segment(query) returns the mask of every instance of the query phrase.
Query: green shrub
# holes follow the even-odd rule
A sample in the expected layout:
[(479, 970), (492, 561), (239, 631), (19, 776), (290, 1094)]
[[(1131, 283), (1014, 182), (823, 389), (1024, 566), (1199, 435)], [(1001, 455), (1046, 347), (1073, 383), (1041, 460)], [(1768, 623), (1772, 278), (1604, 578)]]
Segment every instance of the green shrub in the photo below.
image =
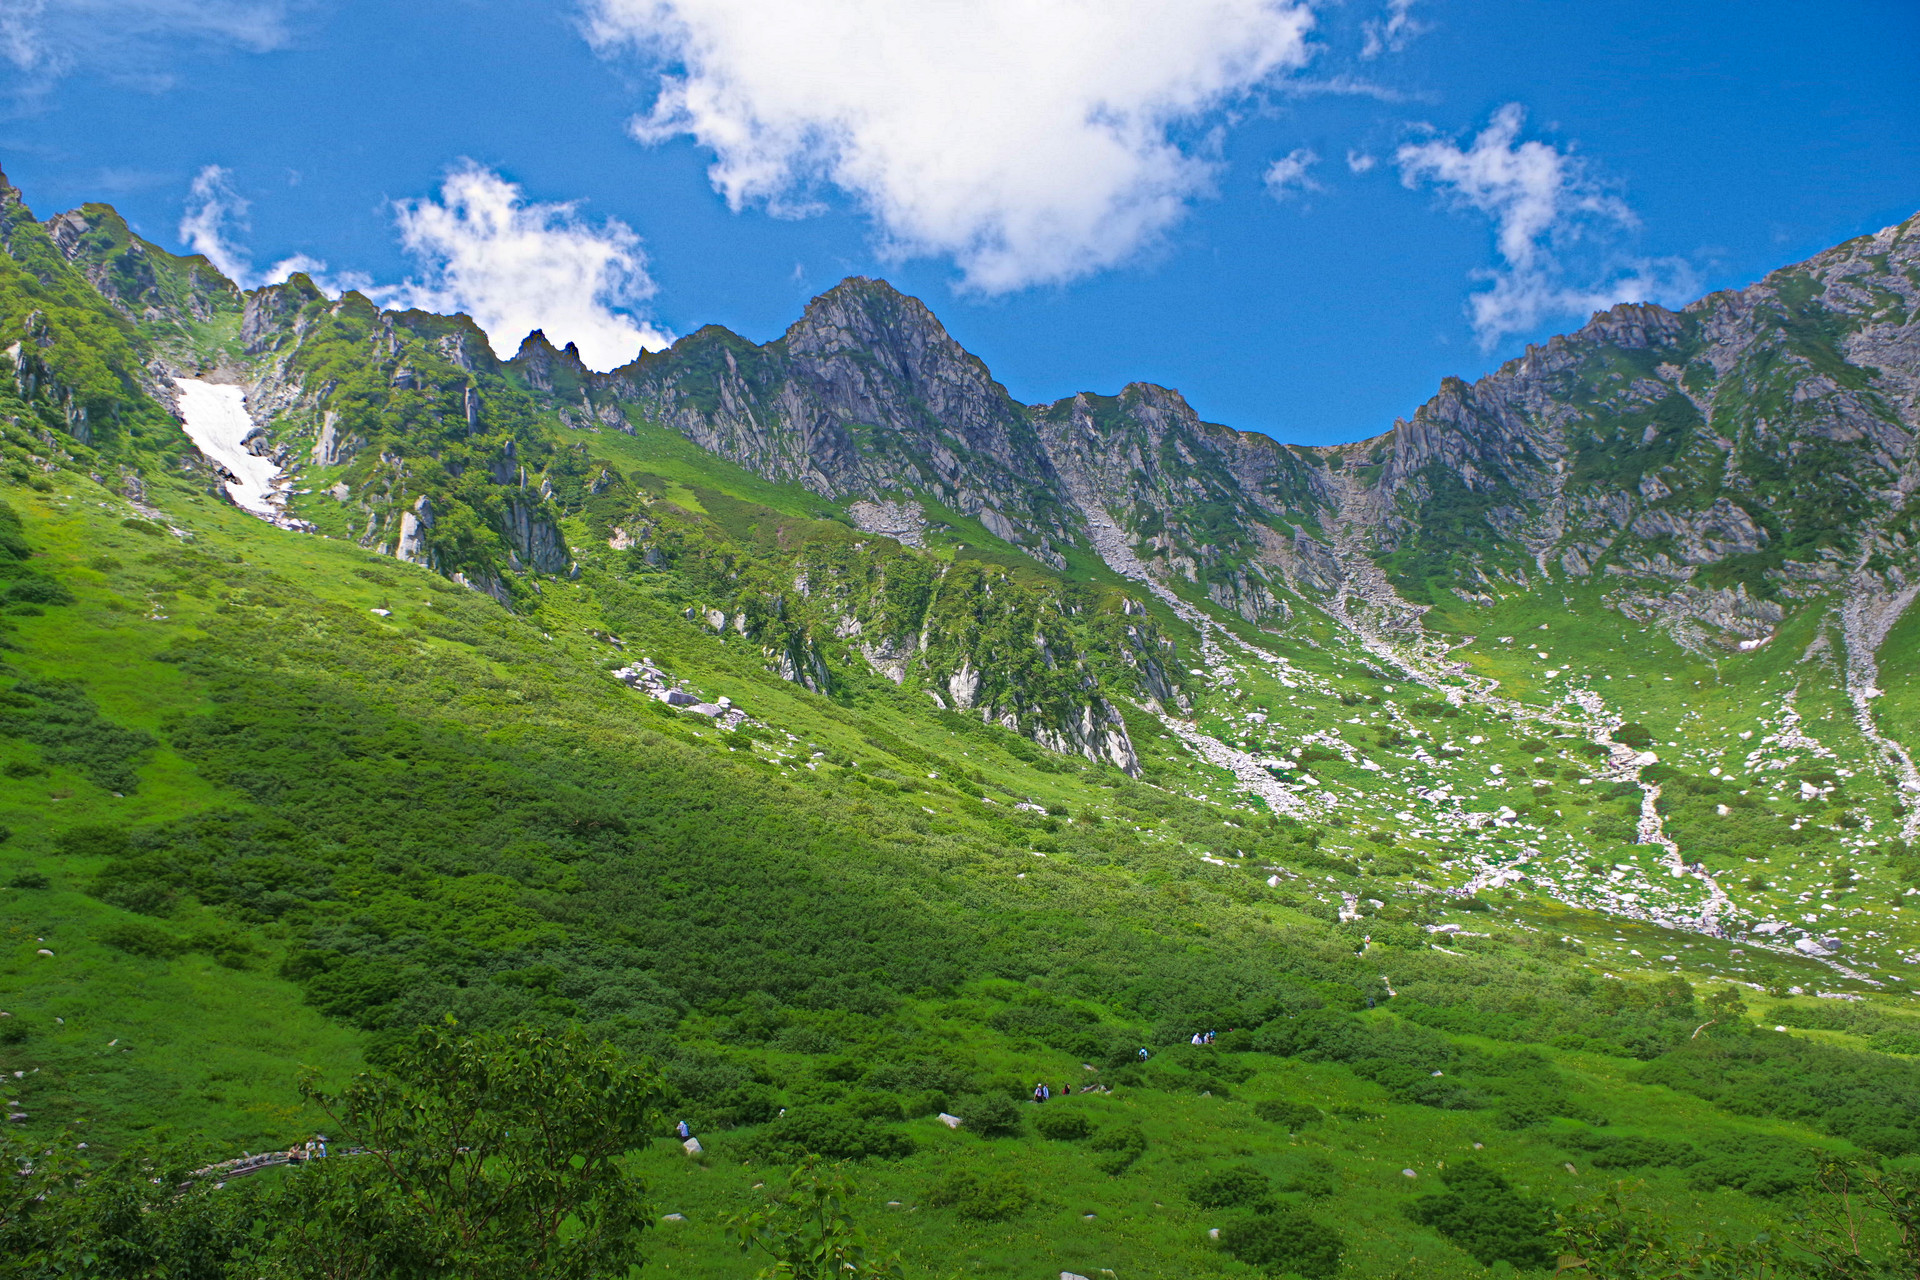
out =
[(1023, 1107), (1005, 1095), (997, 1093), (972, 1094), (955, 1102), (955, 1113), (961, 1117), (967, 1129), (983, 1137), (1013, 1136), (1023, 1130)]
[(1220, 1243), (1237, 1260), (1275, 1275), (1296, 1274), (1310, 1280), (1322, 1280), (1339, 1272), (1345, 1243), (1338, 1232), (1288, 1205), (1232, 1224), (1221, 1230)]
[(8, 882), (8, 888), (28, 890), (39, 890), (49, 888), (51, 883), (47, 876), (39, 872), (27, 870), (15, 874)]
[(1697, 1160), (1697, 1152), (1688, 1142), (1635, 1135), (1622, 1138), (1602, 1144), (1590, 1160), (1595, 1167), (1605, 1169), (1685, 1165)]
[(1335, 1194), (1341, 1188), (1341, 1177), (1337, 1166), (1323, 1155), (1310, 1154), (1285, 1178), (1280, 1189), (1315, 1198), (1321, 1198)]
[(1643, 751), (1653, 745), (1653, 735), (1645, 726), (1636, 722), (1629, 722), (1621, 725), (1611, 736), (1612, 741)]
[(1145, 1137), (1135, 1128), (1112, 1128), (1096, 1136), (1090, 1144), (1092, 1149), (1103, 1154), (1096, 1162), (1096, 1167), (1110, 1176), (1118, 1176), (1126, 1172), (1146, 1150)]
[(1744, 1135), (1739, 1142), (1721, 1144), (1692, 1165), (1689, 1177), (1690, 1185), (1697, 1190), (1734, 1189), (1759, 1197), (1778, 1196), (1800, 1189), (1811, 1180), (1816, 1161), (1812, 1152), (1792, 1142), (1758, 1135)]
[(1920, 1055), (1920, 1032), (1901, 1029), (1888, 1029), (1874, 1033), (1868, 1040), (1869, 1047), (1878, 1052), (1902, 1055)]
[(1266, 1199), (1271, 1188), (1268, 1176), (1249, 1165), (1239, 1165), (1202, 1174), (1189, 1185), (1187, 1192), (1189, 1199), (1200, 1208), (1219, 1209), (1253, 1205)]
[(1587, 823), (1587, 829), (1596, 839), (1612, 843), (1631, 844), (1637, 841), (1639, 832), (1637, 822), (1623, 815), (1609, 814), (1594, 815)]
[(844, 1104), (852, 1113), (864, 1119), (898, 1122), (905, 1118), (903, 1105), (897, 1096), (880, 1092), (861, 1090), (850, 1094)]
[(137, 787), (135, 771), (157, 744), (145, 731), (125, 729), (102, 717), (77, 682), (23, 678), (7, 693), (0, 696), (0, 735), (15, 737), (38, 745), (46, 762), (79, 768), (103, 789), (130, 795)]
[(842, 1108), (821, 1106), (795, 1108), (773, 1120), (747, 1143), (748, 1152), (761, 1160), (792, 1163), (810, 1154), (838, 1160), (901, 1159), (911, 1155), (916, 1147), (911, 1138)]
[(1032, 1193), (1010, 1171), (975, 1167), (956, 1167), (942, 1176), (929, 1193), (929, 1202), (939, 1207), (951, 1208), (957, 1216), (972, 1221), (1000, 1221), (1019, 1215), (1033, 1202)]
[(1307, 1104), (1285, 1099), (1265, 1099), (1254, 1103), (1254, 1112), (1259, 1119), (1285, 1126), (1289, 1132), (1294, 1132), (1321, 1121), (1322, 1115), (1318, 1109)]
[(74, 596), (63, 584), (48, 576), (34, 574), (15, 580), (6, 590), (7, 599), (16, 604), (43, 605), (64, 605), (73, 603)]
[(108, 945), (133, 954), (169, 960), (188, 951), (188, 943), (147, 920), (135, 919), (120, 922), (103, 931), (100, 939)]
[(217, 926), (198, 928), (186, 943), (189, 949), (209, 956), (224, 967), (237, 970), (247, 968), (262, 955), (244, 934)]
[(1547, 1235), (1550, 1213), (1545, 1204), (1516, 1192), (1504, 1177), (1477, 1161), (1467, 1161), (1448, 1169), (1444, 1176), (1447, 1191), (1417, 1198), (1406, 1210), (1411, 1220), (1432, 1228), (1487, 1267), (1503, 1260), (1518, 1268), (1545, 1268), (1555, 1256)]
[(1077, 1141), (1091, 1136), (1093, 1129), (1085, 1114), (1075, 1111), (1048, 1107), (1035, 1117), (1034, 1127), (1041, 1136), (1058, 1141)]

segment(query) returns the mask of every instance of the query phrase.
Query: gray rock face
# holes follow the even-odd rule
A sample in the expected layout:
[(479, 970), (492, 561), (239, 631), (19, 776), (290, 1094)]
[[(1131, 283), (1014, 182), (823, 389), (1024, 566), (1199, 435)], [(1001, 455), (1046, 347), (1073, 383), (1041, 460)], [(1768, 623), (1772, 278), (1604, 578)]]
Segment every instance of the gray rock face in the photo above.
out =
[[(1470, 386), (1455, 380), (1366, 452), (1381, 469), (1373, 486), (1381, 514), (1374, 532), (1379, 550), (1433, 543), (1436, 507), (1477, 507), (1482, 525), (1496, 534), (1465, 559), (1469, 584), (1517, 568), (1688, 584), (1702, 569), (1732, 564), (1747, 596), (1804, 597), (1809, 582), (1832, 582), (1831, 562), (1863, 563), (1881, 552), (1879, 574), (1913, 577), (1912, 549), (1896, 546), (1886, 532), (1916, 486), (1914, 441), (1920, 418), (1920, 220), (1912, 219), (1775, 273), (1749, 289), (1716, 294), (1676, 312), (1645, 305), (1616, 306), (1570, 336), (1556, 338)], [(1634, 600), (1665, 596), (1680, 613), (1740, 633), (1750, 613), (1695, 590), (1675, 595), (1651, 583)]]
[(393, 553), (396, 558), (433, 568), (433, 554), (427, 538), (434, 524), (434, 511), (429, 499), (423, 494), (411, 508), (401, 514), (397, 541)]
[(863, 531), (893, 538), (904, 546), (924, 547), (927, 522), (924, 512), (917, 503), (859, 500), (850, 504), (848, 510), (857, 527)]
[(970, 517), (992, 508), (1018, 541), (1028, 530), (1064, 531), (1049, 461), (1025, 412), (972, 356), (950, 337), (923, 304), (875, 281), (854, 278), (816, 299), (780, 340), (757, 347), (718, 327), (702, 329), (663, 354), (648, 356), (595, 382), (595, 398), (632, 402), (697, 443), (768, 478), (795, 481), (826, 496), (883, 498), (888, 492), (921, 491)]
[(531, 496), (517, 493), (505, 498), (500, 529), (511, 547), (510, 554), (520, 561), (520, 565), (544, 573), (563, 573), (571, 561), (561, 532)]
[[(921, 493), (976, 517), (995, 535), (1050, 563), (1069, 539), (1090, 547), (1122, 573), (1190, 581), (1216, 603), (1252, 620), (1285, 615), (1290, 595), (1323, 598), (1354, 591), (1355, 553), (1387, 560), (1393, 583), (1368, 570), (1379, 607), (1394, 613), (1393, 586), (1419, 591), (1423, 572), (1470, 598), (1556, 574), (1620, 583), (1620, 601), (1725, 630), (1730, 641), (1774, 622), (1779, 599), (1808, 599), (1844, 577), (1835, 566), (1872, 563), (1889, 591), (1918, 576), (1912, 539), (1891, 527), (1920, 483), (1914, 442), (1920, 407), (1920, 227), (1915, 219), (1681, 310), (1622, 304), (1471, 383), (1450, 378), (1431, 400), (1379, 438), (1336, 448), (1296, 448), (1199, 420), (1177, 392), (1146, 385), (1021, 408), (916, 302), (875, 281), (851, 280), (822, 296), (780, 341), (760, 348), (712, 328), (589, 386), (587, 396), (635, 400), (699, 443), (772, 478), (799, 480), (826, 495), (855, 498), (861, 527), (911, 537), (894, 494)], [(1712, 588), (1693, 580), (1709, 568), (1719, 573)]]

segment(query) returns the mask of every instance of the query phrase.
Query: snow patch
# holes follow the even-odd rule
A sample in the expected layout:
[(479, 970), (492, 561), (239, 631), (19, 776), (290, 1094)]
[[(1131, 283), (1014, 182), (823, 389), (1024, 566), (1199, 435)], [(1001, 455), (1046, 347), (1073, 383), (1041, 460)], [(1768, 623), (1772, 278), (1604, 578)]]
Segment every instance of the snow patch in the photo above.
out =
[(269, 520), (279, 520), (285, 495), (275, 488), (281, 472), (274, 460), (248, 452), (243, 443), (256, 427), (245, 406), (244, 389), (185, 378), (175, 380), (183, 428), (201, 452), (224, 468), (232, 476), (224, 484), (231, 499), (243, 510)]

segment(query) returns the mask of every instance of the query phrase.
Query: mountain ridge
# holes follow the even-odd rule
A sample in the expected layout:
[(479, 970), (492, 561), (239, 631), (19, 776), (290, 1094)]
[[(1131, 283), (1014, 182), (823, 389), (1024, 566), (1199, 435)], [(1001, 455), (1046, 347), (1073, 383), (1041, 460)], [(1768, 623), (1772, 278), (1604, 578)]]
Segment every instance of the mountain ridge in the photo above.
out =
[[(1920, 404), (1920, 291), (1913, 218), (1676, 310), (1624, 303), (1468, 382), (1451, 377), (1413, 413), (1377, 436), (1333, 446), (1298, 446), (1201, 420), (1178, 392), (1146, 383), (1021, 406), (921, 303), (881, 281), (852, 277), (814, 299), (778, 339), (757, 345), (712, 325), (604, 374), (533, 332), (510, 361), (499, 361), (469, 318), (381, 312), (354, 293), (330, 302), (303, 276), (242, 295), (209, 279), (209, 265), (144, 245), (107, 206), (90, 205), (49, 220), (45, 235), (123, 315), (170, 322), (178, 335), (241, 309), (236, 352), (257, 370), (249, 394), (265, 447), (332, 466), (359, 447), (350, 416), (330, 404), (342, 392), (299, 355), (324, 319), (352, 315), (370, 355), (397, 362), (405, 332), (464, 386), (425, 405), (425, 418), (471, 438), (497, 400), (504, 433), (477, 462), (494, 486), (471, 492), (501, 549), (434, 547), (430, 528), (449, 497), (429, 492), (368, 516), (360, 541), (438, 565), (504, 600), (513, 572), (567, 572), (548, 480), (539, 499), (502, 492), (528, 465), (547, 466), (554, 444), (519, 439), (515, 424), (544, 408), (577, 431), (656, 422), (765, 479), (796, 484), (849, 507), (856, 524), (915, 540), (947, 510), (1057, 573), (1076, 545), (1127, 578), (1146, 574), (1260, 625), (1336, 599), (1365, 602), (1355, 617), (1404, 635), (1439, 589), (1483, 602), (1540, 580), (1602, 578), (1626, 616), (1653, 619), (1688, 646), (1762, 642), (1792, 610), (1856, 591), (1896, 600), (1916, 577), (1914, 417)], [(158, 346), (138, 374), (164, 402), (169, 361)], [(377, 398), (413, 390), (419, 372), (393, 366)]]
[[(648, 1247), (678, 1273), (737, 1276), (723, 1224), (803, 1155), (860, 1163), (862, 1221), (929, 1275), (964, 1257), (1007, 1273), (1254, 1276), (1259, 1232), (1310, 1231), (1322, 1271), (1466, 1279), (1555, 1257), (1548, 1221), (1603, 1213), (1623, 1169), (1682, 1233), (1793, 1239), (1795, 1194), (1824, 1167), (1918, 1168), (1920, 863), (1920, 619), (1913, 559), (1913, 223), (1691, 310), (1619, 307), (1470, 383), (1456, 380), (1379, 437), (1312, 449), (1204, 422), (1177, 392), (1145, 382), (1023, 406), (918, 303), (871, 279), (831, 289), (770, 344), (709, 327), (605, 375), (535, 331), (504, 361), (473, 321), (325, 296), (307, 277), (244, 293), (130, 234), (105, 205), (40, 220), (0, 192), (0, 964), (0, 1058), (21, 1153), (81, 1142), (117, 1155), (168, 1123), (233, 1150), (281, 1147), (334, 1122), (288, 1098), (299, 1065), (386, 1071), (420, 1025), (454, 1036), (575, 1034), (633, 1055), (667, 1109), (696, 1132), (629, 1152), (664, 1211)], [(269, 521), (247, 513), (182, 427), (280, 469)], [(1431, 1207), (1441, 1199), (1532, 1224), (1495, 1250)], [(191, 1201), (268, 1214), (275, 1172)], [(954, 1170), (995, 1192), (984, 1225), (953, 1194)], [(1033, 1082), (1074, 1082), (1038, 1110)]]

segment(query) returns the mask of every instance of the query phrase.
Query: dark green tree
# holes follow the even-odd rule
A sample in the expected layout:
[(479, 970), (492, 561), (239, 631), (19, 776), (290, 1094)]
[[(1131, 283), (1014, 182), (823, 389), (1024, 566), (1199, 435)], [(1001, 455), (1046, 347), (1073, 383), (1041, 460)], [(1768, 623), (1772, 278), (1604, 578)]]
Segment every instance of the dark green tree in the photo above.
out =
[(144, 1142), (102, 1165), (89, 1160), (67, 1134), (46, 1146), (13, 1139), (7, 1143), (8, 1176), (0, 1180), (0, 1277), (40, 1280), (82, 1276), (104, 1280), (224, 1280), (234, 1259), (246, 1253), (256, 1204), (249, 1188), (222, 1189), (210, 1178), (195, 1177), (193, 1170), (209, 1163), (208, 1154), (165, 1139)]
[(590, 1044), (577, 1033), (523, 1028), (503, 1034), (467, 1037), (448, 1029), (424, 1030), (387, 1071), (362, 1074), (336, 1095), (304, 1080), (301, 1092), (331, 1117), (333, 1156), (291, 1176), (275, 1204), (261, 1273), (274, 1276), (396, 1280), (542, 1276), (569, 1280), (624, 1275), (638, 1261), (639, 1235), (650, 1219), (642, 1184), (626, 1167), (624, 1156), (660, 1130), (658, 1074), (606, 1044)]

